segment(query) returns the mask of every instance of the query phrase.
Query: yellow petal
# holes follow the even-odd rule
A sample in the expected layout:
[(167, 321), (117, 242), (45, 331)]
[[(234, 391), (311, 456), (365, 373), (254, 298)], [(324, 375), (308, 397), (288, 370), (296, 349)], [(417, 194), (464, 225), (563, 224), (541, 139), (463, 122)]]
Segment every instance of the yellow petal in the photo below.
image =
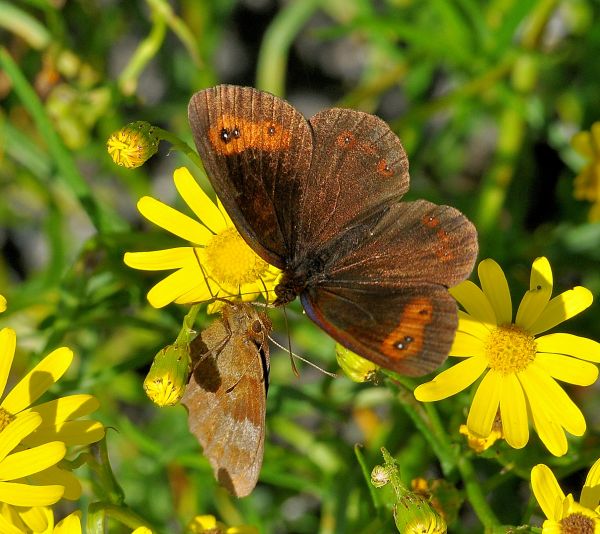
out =
[(3, 393), (8, 379), (14, 356), (16, 345), (16, 332), (10, 328), (3, 328), (0, 332), (0, 397)]
[(45, 428), (40, 428), (25, 440), (27, 445), (31, 446), (52, 440), (62, 441), (68, 446), (82, 446), (97, 442), (104, 437), (104, 427), (100, 422), (91, 420), (77, 420), (60, 423), (57, 427), (49, 426)]
[(81, 523), (81, 512), (77, 511), (72, 513), (59, 522), (55, 527), (52, 534), (82, 534)]
[(57, 484), (64, 487), (64, 491), (63, 498), (70, 500), (76, 500), (80, 498), (82, 493), (82, 487), (80, 482), (72, 472), (62, 469), (55, 465), (48, 468), (35, 474), (31, 477), (37, 485), (46, 485)]
[(541, 463), (533, 467), (531, 474), (531, 482), (534, 495), (540, 507), (548, 519), (558, 521), (562, 518), (556, 515), (556, 504), (557, 500), (563, 501), (565, 496), (552, 471), (546, 466)]
[(538, 352), (545, 352), (563, 354), (589, 361), (600, 362), (600, 343), (587, 338), (565, 333), (555, 333), (536, 338), (536, 343)]
[(197, 262), (193, 247), (180, 247), (146, 252), (127, 252), (124, 256), (124, 263), (129, 267), (141, 270), (152, 271), (172, 270), (196, 264)]
[(162, 228), (183, 239), (197, 245), (204, 245), (213, 234), (207, 228), (197, 221), (167, 205), (151, 197), (141, 197), (137, 205), (139, 212), (150, 221)]
[(19, 415), (9, 424), (4, 428), (0, 434), (0, 462), (4, 461), (7, 456), (23, 439), (37, 428), (41, 424), (42, 420), (38, 414), (32, 413)]
[(66, 451), (65, 443), (60, 442), (51, 442), (33, 448), (13, 453), (5, 457), (0, 464), (0, 480), (5, 481), (23, 478), (54, 465), (64, 458)]
[(540, 257), (533, 261), (530, 278), (530, 289), (525, 294), (518, 308), (515, 324), (516, 324), (525, 330), (529, 331), (531, 326), (538, 318), (548, 303), (553, 289), (553, 278), (551, 268), (548, 260), (544, 257)]
[(24, 530), (21, 528), (19, 528), (13, 524), (15, 521), (11, 519), (6, 518), (4, 515), (0, 515), (0, 532), (3, 534), (23, 534)]
[(175, 170), (173, 176), (176, 187), (180, 195), (198, 218), (213, 234), (217, 234), (226, 228), (225, 220), (218, 208), (199, 185), (186, 167), (182, 167)]
[(0, 313), (4, 312), (7, 308), (7, 303), (6, 298), (2, 295), (0, 293)]
[(583, 386), (588, 386), (595, 382), (598, 377), (598, 368), (594, 364), (559, 354), (543, 353), (537, 353), (536, 358), (536, 364), (555, 379), (572, 384)]
[(584, 486), (581, 493), (580, 504), (585, 507), (593, 510), (597, 508), (600, 501), (600, 458), (593, 465), (588, 473)]
[(481, 357), (485, 356), (485, 346), (482, 340), (471, 335), (457, 330), (454, 341), (449, 353), (450, 356), (461, 357), (477, 356)]
[(496, 322), (493, 324), (503, 325), (512, 323), (512, 305), (510, 293), (506, 278), (500, 266), (493, 259), (487, 259), (480, 262), (478, 269), (478, 274), (483, 292), (487, 298), (495, 314)]
[(480, 322), (496, 325), (496, 316), (490, 302), (484, 293), (477, 285), (470, 281), (466, 280), (456, 286), (448, 289), (452, 296), (458, 301), (468, 314)]
[(156, 308), (161, 308), (169, 304), (188, 292), (205, 283), (200, 270), (197, 266), (194, 268), (182, 268), (169, 275), (159, 282), (148, 292), (147, 297), (150, 304)]
[(85, 394), (74, 394), (49, 401), (35, 406), (23, 412), (33, 411), (42, 416), (43, 422), (40, 430), (47, 426), (54, 426), (67, 420), (71, 420), (88, 415), (99, 408), (99, 402), (93, 395)]
[(64, 488), (58, 485), (44, 486), (35, 486), (24, 484), (9, 482), (0, 482), (0, 501), (16, 506), (47, 506), (56, 503), (62, 496), (64, 492)]
[(49, 507), (33, 507), (23, 508), (19, 507), (18, 512), (19, 516), (26, 525), (30, 529), (35, 533), (41, 533), (46, 531), (53, 523), (53, 515)]
[(73, 359), (73, 352), (66, 347), (62, 347), (53, 351), (41, 361), (24, 377), (20, 381), (5, 398), (1, 405), (5, 409), (12, 414), (16, 414), (28, 407), (52, 386), (56, 382), (60, 379), (69, 367)]
[(486, 436), (490, 434), (494, 420), (497, 414), (498, 410), (502, 385), (502, 379), (501, 375), (493, 370), (490, 370), (484, 377), (476, 391), (467, 419), (467, 426), (470, 431), (481, 436)]
[(500, 398), (500, 408), (502, 427), (505, 439), (510, 446), (517, 449), (524, 447), (528, 443), (529, 435), (527, 408), (524, 393), (520, 383), (515, 375), (511, 374), (502, 377), (502, 386)]
[(222, 204), (220, 199), (217, 196), (217, 206), (219, 210), (224, 218), (226, 223), (226, 227), (230, 228), (235, 226), (234, 225), (229, 215)]
[(592, 304), (593, 298), (592, 294), (588, 289), (581, 286), (578, 286), (570, 290), (564, 292), (551, 300), (537, 319), (528, 330), (533, 335), (543, 332), (553, 327), (578, 314), (587, 308)]
[(458, 314), (459, 321), (457, 331), (463, 332), (471, 335), (485, 342), (486, 341), (491, 330), (495, 327), (491, 324), (484, 324), (464, 312), (459, 309)]
[[(213, 294), (205, 281), (204, 283), (198, 284), (188, 291), (180, 296), (174, 301), (178, 304), (189, 304), (203, 302), (207, 301), (213, 298)], [(218, 293), (218, 290), (215, 285), (214, 294)]]
[(432, 380), (417, 387), (414, 392), (415, 398), (422, 402), (428, 402), (440, 400), (453, 395), (471, 385), (484, 371), (487, 367), (487, 359), (480, 357), (473, 357), (462, 361), (441, 373)]
[(534, 360), (529, 366), (526, 371), (528, 375), (528, 380), (535, 380), (535, 384), (538, 389), (538, 394), (542, 400), (546, 405), (546, 412), (552, 417), (571, 434), (579, 436), (583, 435), (586, 429), (586, 423), (581, 411), (557, 382)]

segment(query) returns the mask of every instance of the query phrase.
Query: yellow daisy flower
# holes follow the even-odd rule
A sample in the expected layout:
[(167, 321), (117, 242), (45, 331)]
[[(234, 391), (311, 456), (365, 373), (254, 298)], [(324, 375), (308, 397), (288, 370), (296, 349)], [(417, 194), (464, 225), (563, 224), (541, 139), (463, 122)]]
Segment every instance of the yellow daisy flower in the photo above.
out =
[(579, 132), (573, 138), (571, 142), (573, 148), (583, 156), (588, 161), (574, 180), (574, 197), (579, 200), (585, 200), (591, 202), (592, 204), (588, 217), (591, 222), (600, 221), (600, 121), (594, 123), (588, 131)]
[(572, 494), (565, 496), (552, 472), (546, 465), (540, 464), (533, 467), (531, 474), (531, 481), (534, 494), (542, 510), (548, 519), (543, 524), (542, 534), (568, 534), (577, 532), (595, 534), (600, 534), (600, 459), (594, 463), (587, 476), (581, 494), (579, 502), (575, 501)]
[[(20, 414), (35, 413), (41, 416), (41, 423), (36, 430), (24, 437), (22, 443), (24, 447), (33, 448), (51, 441), (61, 441), (67, 446), (79, 446), (91, 444), (101, 439), (104, 435), (104, 429), (101, 423), (91, 420), (81, 420), (78, 418), (90, 414), (100, 406), (95, 397), (85, 394), (77, 394), (59, 398), (35, 405), (35, 401), (63, 376), (71, 364), (73, 357), (72, 351), (64, 347), (55, 350), (43, 359), (10, 390), (5, 391), (16, 347), (16, 332), (8, 327), (0, 331), (0, 409), (0, 430), (7, 426)], [(78, 499), (81, 493), (81, 486), (77, 478), (70, 472), (53, 465), (38, 471), (32, 477), (36, 482), (47, 484), (59, 484), (64, 487), (64, 498), (72, 500)]]
[[(261, 294), (268, 300), (268, 295), (275, 287), (280, 271), (263, 260), (248, 246), (239, 234), (220, 202), (216, 206), (197, 183), (187, 168), (182, 167), (174, 171), (174, 181), (178, 192), (199, 220), (195, 220), (151, 197), (143, 197), (138, 203), (138, 209), (145, 218), (193, 245), (149, 252), (127, 252), (123, 261), (130, 267), (142, 270), (176, 270), (153, 287), (146, 296), (153, 307), (160, 308), (172, 302), (184, 304), (206, 301), (218, 296), (229, 297), (239, 297), (246, 301), (252, 300)], [(209, 312), (215, 311), (223, 304), (217, 301), (209, 307)]]
[(7, 307), (7, 303), (6, 298), (2, 295), (0, 293), (0, 313), (4, 312), (5, 311)]
[(480, 262), (478, 272), (482, 290), (468, 280), (449, 290), (466, 311), (459, 311), (459, 325), (450, 355), (463, 360), (416, 389), (415, 398), (427, 402), (444, 399), (468, 387), (483, 375), (475, 393), (467, 420), (468, 431), (480, 436), (488, 436), (499, 410), (504, 438), (513, 448), (523, 448), (529, 440), (529, 416), (539, 437), (553, 455), (565, 455), (568, 447), (565, 431), (578, 436), (585, 432), (586, 424), (581, 412), (556, 381), (585, 386), (594, 383), (598, 376), (598, 367), (590, 362), (600, 362), (600, 344), (589, 339), (565, 333), (554, 333), (536, 337), (589, 307), (593, 299), (590, 290), (578, 286), (551, 299), (553, 280), (549, 261), (543, 257), (534, 260), (530, 280), (530, 290), (526, 292), (517, 311), (516, 318), (512, 323), (512, 305), (507, 281), (499, 265), (490, 259)]

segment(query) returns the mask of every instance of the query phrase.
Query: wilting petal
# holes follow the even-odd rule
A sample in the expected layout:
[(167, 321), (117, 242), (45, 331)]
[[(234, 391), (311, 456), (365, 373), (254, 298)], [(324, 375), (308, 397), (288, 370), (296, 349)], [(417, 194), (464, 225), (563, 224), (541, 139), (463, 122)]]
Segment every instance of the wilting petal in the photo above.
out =
[(425, 402), (437, 401), (446, 398), (455, 394), (471, 385), (485, 370), (487, 366), (487, 359), (480, 357), (473, 357), (462, 361), (441, 373), (432, 380), (417, 387), (414, 392), (415, 397), (420, 401)]
[(187, 168), (182, 167), (175, 170), (173, 176), (175, 185), (179, 193), (183, 199), (202, 223), (215, 234), (219, 233), (226, 228), (225, 220), (218, 208), (212, 201), (196, 181)]
[(490, 434), (494, 420), (497, 414), (500, 400), (500, 396), (502, 384), (502, 376), (494, 370), (490, 370), (483, 378), (476, 392), (471, 405), (467, 419), (467, 426), (470, 431), (481, 436), (486, 436)]
[(493, 259), (487, 259), (480, 262), (478, 269), (478, 274), (481, 284), (482, 289), (495, 314), (496, 324), (501, 325), (510, 324), (512, 321), (512, 305), (510, 293), (506, 278), (500, 266)]

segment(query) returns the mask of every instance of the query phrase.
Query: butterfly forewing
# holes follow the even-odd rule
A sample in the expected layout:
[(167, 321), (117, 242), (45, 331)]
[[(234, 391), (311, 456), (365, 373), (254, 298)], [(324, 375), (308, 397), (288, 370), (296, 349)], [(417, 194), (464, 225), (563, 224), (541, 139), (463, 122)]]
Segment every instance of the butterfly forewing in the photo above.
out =
[(335, 108), (318, 113), (308, 121), (313, 131), (313, 154), (309, 174), (302, 188), (297, 218), (297, 234), (295, 244), (296, 258), (310, 256), (311, 252), (336, 239), (365, 219), (371, 217), (391, 203), (400, 199), (409, 187), (408, 162), (406, 154), (398, 138), (384, 121), (372, 115), (354, 110)]
[(269, 363), (269, 351), (266, 337), (270, 329), (270, 321), (266, 316), (257, 312), (249, 304), (234, 304), (223, 308), (223, 318), (216, 320), (192, 342), (193, 355), (197, 361), (182, 401), (188, 410), (188, 421), (191, 432), (196, 436), (213, 469), (215, 477), (230, 493), (239, 497), (247, 496), (256, 485), (263, 459), (266, 397)]
[(213, 187), (241, 234), (257, 253), (274, 266), (283, 268), (285, 258), (289, 257), (295, 219), (290, 214), (298, 203), (299, 188), (305, 179), (311, 161), (312, 137), (307, 121), (288, 103), (272, 95), (249, 88), (224, 85), (195, 93), (190, 102), (188, 112), (195, 142)]

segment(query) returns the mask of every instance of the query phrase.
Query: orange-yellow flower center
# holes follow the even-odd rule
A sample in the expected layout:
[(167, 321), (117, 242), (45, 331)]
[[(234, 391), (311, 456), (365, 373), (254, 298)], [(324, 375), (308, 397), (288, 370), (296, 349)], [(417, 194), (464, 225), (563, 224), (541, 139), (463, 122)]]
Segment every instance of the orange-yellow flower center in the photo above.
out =
[(15, 416), (7, 411), (3, 408), (0, 407), (0, 431), (1, 431), (12, 422), (15, 418)]
[(512, 324), (495, 328), (488, 337), (485, 347), (485, 351), (489, 361), (489, 367), (505, 375), (521, 372), (535, 359), (536, 351), (536, 343), (534, 337), (517, 326)]
[(226, 289), (236, 293), (241, 285), (258, 281), (268, 270), (269, 264), (260, 258), (243, 240), (235, 228), (231, 227), (212, 237), (205, 247), (203, 257), (203, 266), (207, 269), (209, 276)]
[(560, 530), (561, 534), (594, 534), (597, 524), (596, 520), (581, 513), (571, 513), (560, 521)]

